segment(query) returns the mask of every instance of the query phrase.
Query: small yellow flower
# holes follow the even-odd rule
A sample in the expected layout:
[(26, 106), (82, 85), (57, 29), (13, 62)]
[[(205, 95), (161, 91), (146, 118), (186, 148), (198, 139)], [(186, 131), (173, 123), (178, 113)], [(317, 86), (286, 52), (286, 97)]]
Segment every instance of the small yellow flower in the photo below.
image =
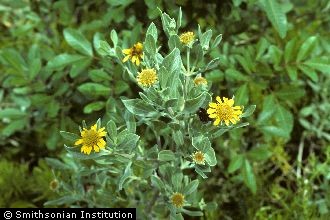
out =
[(204, 77), (198, 76), (200, 77), (196, 77), (194, 80), (194, 82), (196, 86), (201, 85), (207, 85), (207, 81)]
[(50, 182), (49, 186), (51, 190), (55, 191), (57, 188), (58, 190), (59, 184), (58, 180), (54, 179)]
[(203, 152), (199, 151), (198, 151), (193, 154), (192, 155), (192, 156), (194, 163), (201, 165), (205, 165), (205, 156)]
[(174, 206), (178, 208), (181, 208), (183, 206), (184, 202), (184, 195), (180, 193), (177, 192), (173, 194), (171, 198), (171, 201)]
[(134, 63), (138, 66), (140, 65), (140, 60), (142, 60), (143, 56), (143, 44), (139, 42), (135, 44), (134, 44), (132, 48), (122, 50), (122, 52), (126, 55), (122, 61), (125, 62), (130, 59)]
[(234, 100), (223, 97), (223, 103), (219, 96), (216, 97), (217, 103), (213, 103), (213, 102), (209, 103), (209, 107), (207, 110), (208, 115), (209, 113), (209, 118), (215, 119), (214, 124), (216, 127), (220, 122), (224, 121), (227, 126), (229, 126), (231, 121), (232, 124), (236, 124), (240, 119), (240, 117), (242, 114), (242, 110), (240, 106), (233, 106), (234, 104)]
[(145, 69), (138, 73), (137, 80), (138, 84), (139, 84), (144, 87), (149, 87), (155, 84), (158, 78), (155, 70), (153, 69)]
[(181, 34), (179, 38), (182, 43), (186, 45), (190, 44), (194, 39), (195, 36), (193, 32), (184, 32), (186, 33)]
[(82, 152), (89, 155), (94, 148), (95, 153), (96, 152), (99, 152), (100, 150), (105, 148), (106, 143), (103, 139), (104, 136), (106, 136), (105, 128), (103, 127), (99, 129), (97, 129), (97, 124), (95, 124), (89, 129), (83, 128), (83, 130), (81, 132), (81, 138), (76, 141), (75, 144), (76, 145), (81, 145), (82, 143), (81, 152)]

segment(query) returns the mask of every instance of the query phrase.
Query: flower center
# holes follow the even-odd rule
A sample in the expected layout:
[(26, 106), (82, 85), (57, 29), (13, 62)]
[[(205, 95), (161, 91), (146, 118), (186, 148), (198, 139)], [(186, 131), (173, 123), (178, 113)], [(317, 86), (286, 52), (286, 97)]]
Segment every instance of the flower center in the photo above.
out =
[(233, 111), (232, 107), (226, 104), (222, 103), (223, 104), (218, 104), (216, 110), (217, 115), (223, 120), (227, 120), (231, 119), (233, 115)]
[(98, 139), (99, 141), (99, 136), (97, 131), (93, 130), (87, 130), (84, 138), (84, 144), (88, 146), (92, 146), (97, 145)]
[(141, 46), (137, 45), (134, 45), (132, 49), (132, 56), (140, 56), (142, 54), (142, 50)]
[(171, 201), (172, 199), (172, 204), (176, 206), (178, 208), (183, 206), (184, 200), (184, 195), (183, 195), (180, 193), (174, 193), (172, 196)]

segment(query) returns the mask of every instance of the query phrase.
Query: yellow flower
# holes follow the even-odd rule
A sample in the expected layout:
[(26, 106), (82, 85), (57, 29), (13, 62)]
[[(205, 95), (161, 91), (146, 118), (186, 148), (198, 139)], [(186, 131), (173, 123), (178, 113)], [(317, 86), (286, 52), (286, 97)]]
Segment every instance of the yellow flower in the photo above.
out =
[(209, 103), (209, 107), (207, 111), (208, 115), (209, 113), (209, 118), (215, 119), (214, 124), (215, 126), (219, 124), (220, 122), (224, 121), (227, 126), (229, 126), (231, 121), (232, 124), (236, 124), (240, 119), (240, 117), (242, 114), (242, 110), (240, 106), (233, 106), (234, 104), (234, 100), (223, 97), (223, 103), (219, 96), (216, 97), (217, 103), (212, 103), (214, 102)]
[(198, 85), (196, 86), (201, 85), (207, 85), (207, 81), (204, 77), (198, 76), (200, 77), (196, 77), (194, 80), (195, 85)]
[(142, 43), (138, 42), (139, 43), (134, 44), (132, 48), (122, 50), (122, 52), (126, 55), (122, 61), (125, 62), (130, 59), (134, 63), (138, 66), (140, 65), (140, 60), (142, 60), (143, 56), (143, 47)]
[(81, 138), (76, 141), (75, 144), (76, 145), (81, 145), (82, 143), (81, 152), (82, 152), (89, 155), (91, 152), (93, 148), (95, 152), (99, 152), (100, 150), (105, 148), (106, 143), (103, 139), (104, 136), (106, 136), (105, 128), (103, 127), (99, 129), (97, 129), (97, 124), (96, 124), (92, 126), (91, 127), (89, 130), (85, 128), (81, 131)]
[(141, 86), (145, 87), (149, 87), (155, 84), (158, 78), (155, 70), (153, 69), (145, 69), (140, 72), (139, 72), (137, 77), (137, 81)]
[(193, 154), (192, 155), (193, 161), (197, 164), (201, 165), (205, 165), (205, 157), (204, 153), (200, 152), (202, 151), (198, 151)]
[(184, 32), (186, 33), (181, 34), (179, 38), (182, 43), (186, 45), (190, 44), (194, 39), (195, 36), (193, 32)]
[(182, 207), (184, 203), (184, 195), (180, 193), (177, 192), (173, 194), (171, 198), (171, 201), (174, 206), (178, 208)]

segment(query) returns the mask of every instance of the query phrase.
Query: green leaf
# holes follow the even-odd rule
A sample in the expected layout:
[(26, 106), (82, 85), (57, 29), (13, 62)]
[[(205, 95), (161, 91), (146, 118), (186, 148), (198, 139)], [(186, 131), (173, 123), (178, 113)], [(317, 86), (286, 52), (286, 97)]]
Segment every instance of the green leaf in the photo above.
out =
[(198, 187), (199, 183), (198, 179), (191, 181), (189, 184), (184, 187), (183, 192), (184, 195), (189, 195), (196, 191), (196, 190)]
[(72, 47), (78, 51), (83, 54), (91, 57), (93, 56), (93, 52), (91, 44), (82, 34), (82, 33), (76, 30), (67, 28), (69, 29), (65, 29), (63, 33), (64, 33), (64, 37), (68, 44)]
[(80, 61), (73, 64), (69, 74), (71, 78), (74, 78), (84, 71), (84, 70), (88, 68), (92, 61), (92, 58), (88, 57), (83, 58), (85, 59), (80, 60)]
[(151, 105), (144, 101), (140, 99), (128, 99), (124, 97), (121, 97), (121, 99), (127, 110), (133, 114), (133, 115), (137, 115), (145, 117), (148, 116), (152, 116), (157, 115), (157, 113), (152, 105)]
[(298, 71), (297, 73), (297, 68), (295, 66), (291, 66), (287, 65), (286, 67), (285, 65), (286, 70), (288, 74), (288, 75), (292, 81), (296, 81), (297, 79)]
[(105, 104), (105, 102), (101, 101), (96, 101), (98, 102), (94, 102), (90, 103), (84, 107), (83, 111), (85, 114), (89, 114), (95, 111), (98, 111), (104, 108)]
[(73, 142), (78, 141), (76, 140), (80, 139), (80, 136), (76, 134), (64, 131), (60, 131), (61, 136), (65, 139), (70, 141)]
[(122, 190), (124, 182), (132, 175), (132, 170), (131, 168), (132, 162), (129, 162), (126, 167), (123, 174), (122, 175), (119, 180), (118, 187), (119, 192), (121, 190)]
[(101, 84), (95, 83), (85, 83), (79, 86), (78, 85), (78, 90), (85, 95), (88, 96), (92, 95), (93, 96), (104, 96), (106, 97), (110, 95), (110, 88)]
[(116, 48), (118, 43), (118, 36), (116, 31), (115, 30), (111, 30), (110, 37), (114, 45), (114, 48)]
[(67, 195), (69, 196), (64, 196), (58, 199), (52, 200), (45, 202), (44, 206), (54, 206), (69, 205), (81, 200), (82, 198), (78, 197), (80, 196), (74, 195)]
[(105, 126), (107, 126), (107, 130), (110, 136), (117, 136), (117, 127), (114, 121), (113, 120), (109, 120), (111, 121), (108, 121), (107, 125)]
[(45, 158), (46, 161), (48, 165), (55, 169), (60, 170), (70, 170), (72, 169), (71, 166), (68, 165), (64, 163), (57, 159), (51, 158)]
[(51, 59), (47, 64), (47, 68), (51, 69), (60, 70), (69, 65), (82, 60), (86, 58), (85, 56), (78, 55), (64, 54), (60, 54)]
[(184, 142), (183, 135), (181, 131), (179, 130), (177, 131), (173, 131), (172, 134), (173, 139), (177, 146), (183, 146)]
[(145, 36), (147, 37), (146, 38), (144, 44), (145, 51), (150, 54), (151, 57), (154, 57), (156, 54), (157, 50), (156, 46), (156, 42), (153, 37), (149, 34)]
[(290, 134), (293, 128), (293, 117), (292, 113), (282, 106), (281, 105), (277, 105), (276, 108), (276, 112), (275, 117), (276, 121), (281, 128), (286, 131), (287, 131), (288, 134)]
[(135, 134), (131, 133), (127, 130), (128, 133), (122, 134), (123, 133), (119, 133), (118, 137), (118, 141), (119, 143), (117, 147), (117, 149), (121, 150), (125, 150), (126, 148), (130, 150), (131, 152), (134, 148), (135, 149), (136, 146), (140, 137), (141, 136), (139, 136)]
[(236, 91), (234, 101), (235, 99), (235, 105), (246, 105), (248, 103), (249, 97), (249, 92), (248, 88), (247, 83), (243, 85)]
[(179, 190), (181, 187), (183, 176), (183, 174), (181, 173), (177, 173), (179, 172), (175, 173), (171, 176), (171, 180), (172, 184), (174, 187), (175, 191), (179, 191)]
[(203, 216), (203, 212), (199, 211), (191, 211), (183, 208), (182, 211), (184, 213), (190, 216)]
[(318, 82), (318, 74), (311, 68), (307, 66), (303, 65), (299, 65), (298, 67), (301, 71), (302, 69), (302, 72), (315, 82)]
[(288, 63), (293, 60), (293, 58), (295, 54), (295, 48), (297, 40), (298, 39), (294, 38), (292, 39), (285, 45), (284, 56), (285, 63)]
[(6, 108), (2, 110), (0, 110), (0, 116), (1, 120), (3, 118), (7, 118), (14, 119), (21, 118), (27, 115), (26, 114), (26, 113), (18, 109), (12, 108)]
[(264, 97), (263, 106), (261, 113), (259, 115), (257, 122), (260, 124), (266, 123), (272, 116), (275, 112), (276, 109), (273, 107), (276, 106), (274, 96), (272, 95), (267, 95), (269, 96)]
[(244, 117), (248, 117), (252, 115), (256, 108), (256, 105), (251, 105), (247, 107), (244, 111), (241, 117), (244, 118)]
[(200, 43), (203, 49), (204, 50), (208, 50), (209, 48), (209, 43), (211, 39), (212, 35), (212, 30), (210, 29), (208, 30), (204, 33), (202, 35), (200, 39)]
[(190, 99), (186, 100), (185, 104), (184, 111), (188, 113), (194, 113), (202, 106), (205, 101), (205, 99), (211, 100), (211, 96), (207, 93), (206, 92), (202, 93), (198, 96), (192, 99)]
[(274, 126), (264, 126), (260, 128), (262, 129), (261, 130), (266, 133), (272, 136), (282, 137), (284, 138), (288, 138), (289, 136), (288, 131), (280, 127)]
[(260, 60), (260, 59), (264, 54), (269, 47), (270, 43), (268, 42), (266, 38), (262, 37), (259, 41), (257, 45), (257, 53), (256, 60)]
[(109, 81), (111, 80), (111, 76), (103, 70), (101, 69), (93, 69), (95, 70), (90, 70), (88, 74), (91, 80), (93, 80), (95, 82), (100, 82)]
[(230, 163), (228, 167), (228, 172), (231, 173), (232, 173), (241, 168), (243, 164), (244, 159), (245, 159), (243, 155), (239, 154), (237, 155), (236, 155), (232, 158), (231, 159)]
[(226, 79), (230, 80), (231, 81), (248, 81), (249, 79), (249, 78), (240, 72), (234, 69), (227, 69), (225, 72)]
[(250, 166), (250, 162), (246, 159), (245, 159), (242, 167), (241, 172), (243, 179), (248, 188), (250, 189), (253, 194), (256, 194), (257, 188), (255, 176), (251, 164)]
[(159, 152), (158, 155), (158, 160), (163, 161), (173, 161), (175, 160), (175, 156), (173, 152), (170, 150), (163, 150)]
[(318, 58), (313, 58), (308, 60), (304, 62), (305, 66), (306, 64), (307, 66), (320, 71), (324, 73), (325, 74), (329, 75), (330, 73), (330, 59), (327, 57), (316, 57)]
[(211, 46), (212, 49), (216, 48), (221, 42), (222, 38), (222, 34), (219, 34), (212, 43)]
[(11, 121), (8, 125), (3, 128), (2, 127), (1, 133), (2, 135), (7, 137), (13, 134), (17, 131), (23, 130), (25, 126), (29, 123), (30, 123), (27, 119), (27, 117), (25, 117), (23, 118)]
[(124, 117), (125, 123), (126, 121), (126, 126), (129, 131), (133, 133), (136, 133), (136, 123), (134, 115), (128, 111), (125, 111)]
[(162, 63), (162, 68), (160, 69), (159, 78), (160, 85), (164, 88), (171, 87), (170, 94), (170, 98), (177, 98), (176, 96), (178, 84), (180, 82), (179, 78), (181, 70), (181, 60), (180, 53), (179, 49), (175, 48), (170, 54), (165, 57)]
[[(7, 49), (4, 49), (0, 51), (0, 55), (5, 63), (5, 64), (10, 66), (17, 71), (18, 75), (23, 75), (25, 71), (27, 71), (28, 70), (27, 65), (25, 61), (19, 52), (11, 48)], [(0, 60), (1, 62), (1, 58)]]
[(284, 38), (286, 36), (287, 30), (287, 21), (286, 16), (281, 7), (281, 6), (278, 2), (278, 0), (259, 0), (259, 1), (263, 7), (263, 8), (266, 13), (268, 18), (272, 24), (279, 34), (281, 38)]
[(248, 158), (249, 158), (254, 161), (263, 161), (268, 159), (272, 154), (272, 152), (266, 147), (255, 147), (247, 153)]
[(307, 58), (311, 53), (315, 47), (317, 42), (317, 37), (315, 36), (311, 36), (303, 43), (298, 52), (297, 58), (296, 61), (299, 62)]
[(152, 185), (156, 187), (159, 191), (163, 191), (165, 188), (164, 184), (159, 177), (158, 177), (154, 175), (152, 176), (151, 177), (151, 181)]
[(146, 33), (146, 37), (147, 35), (151, 35), (153, 38), (155, 43), (156, 41), (157, 43), (158, 35), (156, 25), (152, 22), (149, 26)]

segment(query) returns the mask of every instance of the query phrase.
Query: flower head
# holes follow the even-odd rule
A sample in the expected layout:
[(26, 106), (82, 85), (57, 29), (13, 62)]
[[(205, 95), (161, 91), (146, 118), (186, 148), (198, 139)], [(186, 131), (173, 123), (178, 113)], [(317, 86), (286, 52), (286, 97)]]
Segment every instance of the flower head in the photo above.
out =
[(88, 154), (89, 155), (94, 148), (95, 153), (96, 152), (99, 152), (100, 150), (105, 148), (106, 143), (103, 139), (104, 136), (106, 136), (105, 128), (103, 127), (99, 129), (97, 129), (97, 124), (95, 124), (89, 129), (83, 128), (83, 130), (81, 132), (81, 138), (76, 141), (75, 144), (76, 145), (82, 145), (81, 150), (84, 154)]
[(134, 44), (132, 48), (122, 50), (122, 52), (126, 55), (123, 60), (123, 62), (125, 62), (130, 59), (134, 63), (138, 66), (140, 65), (140, 60), (142, 60), (143, 56), (143, 44), (139, 42), (135, 44)]
[(171, 199), (172, 204), (176, 207), (179, 208), (183, 206), (184, 202), (184, 195), (180, 193), (176, 192), (177, 193), (172, 194)]
[(137, 81), (141, 86), (145, 87), (149, 87), (155, 84), (158, 78), (155, 70), (153, 69), (145, 69), (140, 72), (139, 72), (137, 77)]
[(187, 45), (191, 43), (194, 39), (195, 36), (193, 32), (186, 32), (182, 34), (181, 34), (179, 38), (181, 42), (185, 45)]
[(59, 183), (57, 179), (53, 179), (50, 183), (49, 185), (50, 189), (54, 191), (54, 190), (58, 189), (59, 185)]
[(203, 152), (199, 151), (198, 151), (194, 153), (193, 152), (192, 156), (194, 163), (198, 164), (199, 165), (205, 165), (205, 156)]
[(194, 82), (196, 86), (201, 85), (207, 85), (207, 81), (204, 77), (198, 76), (200, 77), (196, 77), (194, 80)]
[(223, 97), (223, 102), (219, 96), (217, 96), (216, 99), (217, 103), (213, 103), (213, 102), (209, 103), (209, 108), (207, 109), (207, 113), (208, 113), (210, 118), (215, 119), (214, 124), (214, 125), (218, 125), (220, 122), (224, 121), (227, 126), (229, 126), (231, 121), (232, 124), (236, 124), (240, 119), (240, 117), (242, 114), (242, 110), (240, 106), (233, 106), (234, 104), (234, 100)]

